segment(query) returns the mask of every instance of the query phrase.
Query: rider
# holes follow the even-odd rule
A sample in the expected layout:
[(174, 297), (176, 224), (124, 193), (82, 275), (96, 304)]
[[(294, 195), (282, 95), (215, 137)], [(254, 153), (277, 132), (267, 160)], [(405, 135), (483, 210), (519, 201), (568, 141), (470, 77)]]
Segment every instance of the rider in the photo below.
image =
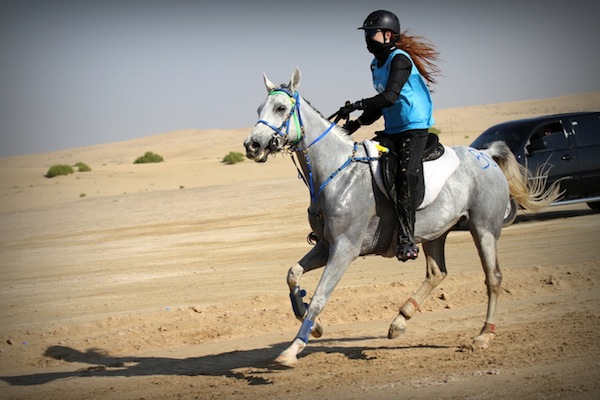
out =
[(396, 257), (402, 261), (417, 258), (419, 250), (413, 238), (417, 200), (414, 192), (419, 182), (422, 165), (422, 156), (427, 142), (428, 130), (434, 123), (432, 112), (432, 101), (427, 84), (435, 83), (434, 75), (439, 72), (435, 64), (438, 54), (435, 48), (421, 38), (401, 33), (399, 20), (393, 13), (383, 10), (377, 10), (368, 15), (360, 29), (364, 31), (368, 51), (374, 55), (371, 66), (374, 87), (379, 94), (341, 107), (338, 115), (346, 117), (354, 110), (363, 110), (362, 116), (355, 120), (349, 120), (344, 126), (350, 135), (363, 125), (372, 124), (383, 115), (385, 122), (385, 130), (376, 133), (379, 139), (386, 139), (394, 143), (398, 156), (397, 177), (395, 182), (397, 197), (396, 212), (400, 224)]

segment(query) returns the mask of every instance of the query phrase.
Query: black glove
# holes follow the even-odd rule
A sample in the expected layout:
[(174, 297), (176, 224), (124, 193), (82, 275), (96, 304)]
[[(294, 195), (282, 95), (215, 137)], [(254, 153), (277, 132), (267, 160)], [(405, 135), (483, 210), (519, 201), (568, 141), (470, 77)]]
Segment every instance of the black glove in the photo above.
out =
[(335, 121), (337, 122), (343, 119), (349, 119), (349, 116), (353, 111), (358, 110), (363, 110), (362, 101), (359, 101), (352, 103), (350, 101), (346, 101), (344, 106), (343, 106), (334, 114), (330, 117), (330, 119), (335, 116), (336, 117)]
[(357, 120), (349, 120), (348, 122), (343, 125), (343, 128), (348, 131), (348, 134), (351, 135), (357, 130), (361, 127), (361, 123)]

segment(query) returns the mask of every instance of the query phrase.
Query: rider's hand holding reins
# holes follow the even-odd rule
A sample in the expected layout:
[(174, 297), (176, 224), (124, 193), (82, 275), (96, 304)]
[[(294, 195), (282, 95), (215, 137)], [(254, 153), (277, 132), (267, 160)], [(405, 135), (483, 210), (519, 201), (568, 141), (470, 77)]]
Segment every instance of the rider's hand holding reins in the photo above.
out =
[(362, 101), (357, 101), (353, 103), (346, 101), (344, 106), (343, 106), (335, 113), (328, 118), (330, 119), (335, 117), (334, 123), (336, 123), (343, 119), (348, 121), (351, 113), (356, 110), (362, 110), (363, 108)]
[(347, 131), (349, 135), (351, 135), (358, 130), (361, 126), (360, 120), (356, 119), (358, 120), (350, 120), (346, 122), (343, 126), (343, 128)]

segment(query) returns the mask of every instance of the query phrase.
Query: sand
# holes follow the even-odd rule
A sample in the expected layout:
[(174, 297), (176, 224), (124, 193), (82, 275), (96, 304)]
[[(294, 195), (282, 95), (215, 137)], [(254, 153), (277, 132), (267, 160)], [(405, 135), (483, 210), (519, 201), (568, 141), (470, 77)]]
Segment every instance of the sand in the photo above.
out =
[[(452, 231), (446, 244), (449, 275), (412, 320), (405, 336), (388, 341), (387, 329), (402, 302), (416, 290), (424, 275), (424, 259), (406, 263), (375, 257), (357, 259), (343, 279), (322, 315), (325, 336), (312, 340), (293, 370), (274, 368), (270, 362), (291, 342), (300, 326), (291, 313), (285, 279), (287, 269), (311, 248), (306, 242), (308, 194), (289, 157), (276, 156), (263, 165), (247, 161), (230, 166), (221, 162), (225, 153), (240, 151), (249, 128), (236, 130), (182, 130), (129, 141), (0, 159), (0, 399), (263, 399), (312, 398), (339, 399), (438, 398), (442, 399), (547, 398), (589, 399), (600, 396), (600, 283), (600, 216), (583, 205), (556, 207), (535, 216), (520, 214), (515, 224), (503, 230), (498, 253), (504, 274), (496, 338), (489, 349), (475, 350), (469, 345), (483, 324), (486, 300), (484, 278), (469, 232)], [(435, 113), (442, 143), (450, 145), (468, 144), (486, 127), (506, 120), (565, 111), (600, 110), (600, 92), (549, 99), (442, 110)], [(93, 170), (50, 179), (43, 177), (51, 165), (82, 161)], [(163, 164), (133, 164), (134, 158), (152, 150), (165, 158)], [(313, 271), (301, 279), (310, 296), (321, 274)], [(358, 131), (357, 139), (370, 137), (378, 125)]]

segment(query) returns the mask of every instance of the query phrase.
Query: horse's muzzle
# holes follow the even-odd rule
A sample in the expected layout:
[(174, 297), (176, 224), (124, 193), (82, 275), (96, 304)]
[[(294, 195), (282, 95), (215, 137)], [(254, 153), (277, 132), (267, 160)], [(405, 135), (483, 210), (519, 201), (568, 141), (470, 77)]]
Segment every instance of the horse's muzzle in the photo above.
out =
[(269, 148), (264, 148), (259, 142), (255, 141), (245, 141), (244, 145), (246, 149), (246, 157), (256, 162), (266, 162), (270, 152)]

